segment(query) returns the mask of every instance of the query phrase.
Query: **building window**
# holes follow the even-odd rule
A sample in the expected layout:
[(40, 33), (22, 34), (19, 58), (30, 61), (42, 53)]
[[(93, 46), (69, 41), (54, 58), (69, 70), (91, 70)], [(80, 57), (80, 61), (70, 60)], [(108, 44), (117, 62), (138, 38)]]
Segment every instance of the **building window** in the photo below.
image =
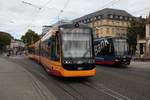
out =
[(118, 19), (118, 16), (116, 14), (115, 18)]
[(90, 21), (93, 21), (93, 18), (90, 18)]
[(130, 25), (130, 23), (128, 21), (127, 24), (128, 28)]
[(101, 34), (101, 30), (99, 28), (99, 34)]
[(113, 15), (108, 16), (112, 19), (113, 17)]
[(120, 19), (123, 19), (123, 16), (120, 16)]
[(99, 14), (98, 19), (101, 19), (101, 16)]
[(101, 21), (100, 20), (98, 25), (100, 26), (101, 25)]
[(85, 23), (89, 22), (88, 21), (88, 19), (85, 19)]
[(109, 33), (110, 35), (110, 31), (108, 27), (106, 31), (108, 35)]
[(122, 33), (123, 36), (126, 36), (126, 33)]
[(113, 31), (115, 31), (113, 27), (112, 30), (112, 34), (116, 33)]
[(87, 19), (87, 22), (90, 22), (90, 19)]
[(116, 22), (112, 21), (112, 25), (115, 25), (115, 23)]
[(127, 16), (126, 18), (125, 16), (125, 20), (128, 20)]
[(116, 28), (117, 31), (119, 31), (119, 28)]
[(103, 28), (101, 28), (101, 34), (103, 34)]
[(97, 20), (97, 17), (95, 15), (94, 19)]
[(116, 23), (119, 27), (120, 22), (118, 21)]
[(132, 18), (129, 18), (130, 21), (132, 21)]
[(107, 20), (107, 25), (109, 25), (109, 20)]
[(97, 26), (97, 22), (94, 22), (94, 26)]
[(122, 26), (124, 26), (124, 22), (122, 22)]

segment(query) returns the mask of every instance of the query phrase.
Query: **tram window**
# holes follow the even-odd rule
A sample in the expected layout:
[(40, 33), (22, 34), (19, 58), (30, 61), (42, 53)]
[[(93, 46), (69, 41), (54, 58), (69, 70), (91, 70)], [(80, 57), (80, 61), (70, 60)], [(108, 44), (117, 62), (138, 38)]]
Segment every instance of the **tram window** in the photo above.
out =
[(59, 61), (60, 57), (60, 53), (59, 44), (59, 40), (57, 34), (56, 36), (52, 36), (50, 39), (50, 43), (48, 43), (50, 49), (49, 52), (49, 56), (51, 60)]
[(51, 59), (54, 60), (56, 59), (56, 46), (55, 42), (56, 44), (56, 40), (55, 36), (52, 36), (52, 41), (51, 54)]
[(60, 43), (59, 45), (60, 42), (59, 41), (58, 34), (56, 34), (56, 56), (57, 58), (55, 59), (59, 61), (60, 59)]
[(98, 54), (99, 55), (111, 55), (113, 53), (113, 49), (111, 44), (107, 44), (109, 45), (104, 46)]

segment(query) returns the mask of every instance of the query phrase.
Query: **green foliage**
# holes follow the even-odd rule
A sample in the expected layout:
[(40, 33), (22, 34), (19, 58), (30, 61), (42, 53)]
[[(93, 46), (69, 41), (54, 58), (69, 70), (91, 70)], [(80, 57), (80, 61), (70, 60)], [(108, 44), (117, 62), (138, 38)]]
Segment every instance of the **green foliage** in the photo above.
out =
[(9, 45), (11, 41), (10, 37), (9, 37), (5, 35), (0, 35), (0, 46), (1, 48), (7, 46), (5, 45)]
[(28, 46), (29, 45), (35, 42), (39, 39), (39, 35), (30, 29), (25, 33), (26, 34), (22, 36), (21, 39), (25, 44), (26, 42)]
[(131, 25), (127, 30), (127, 34), (129, 47), (130, 51), (133, 53), (135, 52), (137, 43), (137, 37), (139, 34), (140, 38), (144, 38), (145, 36), (145, 21), (146, 20), (141, 19), (137, 20), (135, 22), (135, 20), (131, 22), (130, 21)]

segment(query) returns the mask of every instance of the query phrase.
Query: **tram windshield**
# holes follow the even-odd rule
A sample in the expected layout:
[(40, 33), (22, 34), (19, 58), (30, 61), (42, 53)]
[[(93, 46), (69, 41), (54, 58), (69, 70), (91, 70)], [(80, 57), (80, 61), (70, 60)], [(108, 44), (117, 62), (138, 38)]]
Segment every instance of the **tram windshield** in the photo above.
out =
[(63, 28), (61, 29), (62, 33), (62, 47), (63, 57), (70, 58), (79, 58), (92, 57), (92, 45), (91, 30), (89, 29), (74, 28), (70, 29), (72, 28)]
[(114, 39), (114, 44), (115, 54), (121, 56), (119, 55), (123, 55), (127, 54), (128, 50), (127, 47), (127, 43), (126, 39)]

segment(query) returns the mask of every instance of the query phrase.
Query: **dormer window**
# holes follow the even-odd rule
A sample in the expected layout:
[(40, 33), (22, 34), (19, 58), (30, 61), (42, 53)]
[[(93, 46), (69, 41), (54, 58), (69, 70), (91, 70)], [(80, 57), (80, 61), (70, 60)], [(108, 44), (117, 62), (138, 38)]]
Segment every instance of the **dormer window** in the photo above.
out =
[(110, 18), (113, 18), (113, 15), (110, 15)]
[(129, 18), (130, 21), (132, 21), (132, 18)]
[(116, 14), (115, 18), (118, 19), (118, 16)]
[(96, 20), (97, 19), (96, 15), (94, 19)]
[(98, 19), (101, 19), (101, 16), (99, 14)]
[(120, 16), (120, 19), (123, 19), (123, 16)]
[(92, 20), (89, 18), (88, 21), (89, 22)]
[(90, 20), (86, 19), (86, 23), (87, 22)]

